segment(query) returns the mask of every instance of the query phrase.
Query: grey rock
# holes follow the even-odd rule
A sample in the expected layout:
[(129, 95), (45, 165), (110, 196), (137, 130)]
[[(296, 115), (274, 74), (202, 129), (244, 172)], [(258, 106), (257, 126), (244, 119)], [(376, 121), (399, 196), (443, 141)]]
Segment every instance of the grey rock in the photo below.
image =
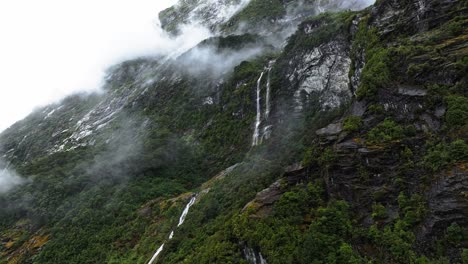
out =
[(331, 136), (336, 135), (342, 132), (343, 130), (343, 125), (340, 123), (332, 123), (326, 127), (318, 130), (316, 132), (317, 135), (322, 136)]
[(411, 96), (425, 96), (427, 95), (427, 91), (418, 87), (402, 86), (401, 85), (398, 89), (399, 94)]
[(436, 108), (435, 113), (434, 113), (436, 117), (440, 118), (444, 116), (446, 112), (446, 110), (447, 110), (445, 106), (440, 106)]
[(427, 124), (427, 128), (431, 131), (437, 131), (439, 130), (441, 125), (439, 121), (433, 118), (429, 115), (427, 114), (423, 114), (422, 116), (421, 114), (421, 119)]
[(351, 149), (358, 149), (359, 147), (359, 145), (355, 142), (351, 140), (347, 141), (346, 141), (339, 144), (338, 143), (336, 147), (338, 150)]

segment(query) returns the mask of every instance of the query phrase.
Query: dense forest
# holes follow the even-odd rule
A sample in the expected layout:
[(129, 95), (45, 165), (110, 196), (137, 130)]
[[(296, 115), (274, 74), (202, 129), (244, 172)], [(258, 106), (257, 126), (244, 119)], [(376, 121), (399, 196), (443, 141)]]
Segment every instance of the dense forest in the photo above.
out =
[(323, 0), (204, 0), (182, 1), (159, 14), (162, 27), (176, 38), (182, 25), (197, 23), (210, 29), (213, 36), (182, 54), (170, 57), (145, 57), (123, 62), (109, 69), (102, 93), (73, 95), (58, 103), (39, 109), (0, 134), (0, 176), (17, 179), (11, 188), (0, 188), (0, 263), (241, 263), (245, 264), (328, 263), (413, 263), (421, 264), (468, 263), (468, 2), (463, 0), (379, 0), (370, 7), (359, 1)]

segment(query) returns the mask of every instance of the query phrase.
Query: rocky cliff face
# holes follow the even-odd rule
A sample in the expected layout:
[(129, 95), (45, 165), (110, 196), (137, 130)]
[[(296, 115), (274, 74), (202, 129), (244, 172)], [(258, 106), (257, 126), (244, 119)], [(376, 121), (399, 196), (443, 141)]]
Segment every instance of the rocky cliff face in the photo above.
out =
[[(20, 187), (0, 196), (0, 263), (79, 263), (98, 262), (121, 263), (147, 263), (159, 245), (165, 245), (153, 260), (159, 263), (324, 263), (436, 263), (466, 261), (466, 230), (468, 226), (467, 179), (467, 76), (466, 21), (467, 7), (464, 2), (451, 0), (381, 1), (363, 11), (362, 1), (182, 1), (160, 14), (161, 26), (174, 35), (180, 34), (180, 26), (190, 23), (209, 28), (214, 35), (178, 57), (144, 58), (125, 62), (110, 69), (101, 94), (71, 96), (58, 104), (43, 108), (0, 134), (0, 157), (27, 179)], [(182, 226), (168, 238), (192, 193), (199, 193)]]

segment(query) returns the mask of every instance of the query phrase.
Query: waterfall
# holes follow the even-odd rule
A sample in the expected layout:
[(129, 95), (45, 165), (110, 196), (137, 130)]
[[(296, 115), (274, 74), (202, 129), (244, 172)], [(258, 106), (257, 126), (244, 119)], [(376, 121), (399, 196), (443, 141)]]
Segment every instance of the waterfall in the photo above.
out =
[(270, 61), (269, 64), (268, 69), (267, 80), (266, 89), (267, 87), (266, 96), (266, 102), (265, 119), (267, 120), (269, 117), (271, 110), (271, 102), (270, 104), (271, 96), (271, 72), (273, 65), (276, 62), (274, 61)]
[(265, 258), (263, 257), (261, 253), (257, 252), (253, 249), (248, 247), (244, 247), (243, 251), (245, 259), (251, 264), (267, 264), (267, 262)]
[[(265, 111), (265, 122), (266, 120), (267, 122), (271, 112), (271, 71), (275, 62), (277, 61), (273, 60), (269, 62), (267, 70), (268, 71), (267, 78), (266, 90)], [(261, 136), (261, 141), (262, 143), (264, 139), (269, 139), (271, 135), (273, 125), (266, 125), (263, 129), (262, 138)]]
[(260, 129), (261, 119), (261, 81), (263, 77), (264, 73), (263, 71), (257, 81), (257, 88), (256, 111), (257, 111), (256, 120), (254, 133), (253, 135), (252, 146), (256, 146), (260, 143), (259, 140)]
[(148, 264), (152, 264), (156, 259), (160, 253), (161, 253), (163, 249), (165, 244), (163, 243), (158, 249), (151, 259), (148, 263)]
[(272, 126), (270, 125), (263, 127), (263, 131), (261, 128), (262, 118), (261, 93), (261, 83), (264, 76), (266, 69), (267, 75), (266, 89), (265, 104), (265, 113), (262, 121), (267, 121), (270, 115), (271, 111), (271, 71), (275, 62), (277, 62), (274, 60), (269, 61), (268, 65), (262, 73), (257, 81), (256, 94), (256, 109), (257, 113), (256, 118), (255, 128), (252, 141), (252, 146), (256, 146), (262, 143), (263, 139), (267, 139), (270, 137), (271, 133)]
[[(178, 223), (177, 227), (179, 227), (184, 223), (190, 208), (196, 201), (198, 195), (194, 195), (185, 207), (179, 219), (179, 223)], [(149, 264), (153, 264), (153, 263), (157, 258), (158, 256), (163, 250), (165, 243), (163, 243), (158, 249), (151, 259), (148, 263)], [(172, 230), (169, 236), (169, 240), (172, 240), (174, 235), (174, 230)]]
[(181, 216), (180, 215), (179, 223), (177, 227), (181, 226), (184, 222), (191, 206), (195, 203), (197, 197), (195, 194), (195, 197), (194, 195), (186, 206)]

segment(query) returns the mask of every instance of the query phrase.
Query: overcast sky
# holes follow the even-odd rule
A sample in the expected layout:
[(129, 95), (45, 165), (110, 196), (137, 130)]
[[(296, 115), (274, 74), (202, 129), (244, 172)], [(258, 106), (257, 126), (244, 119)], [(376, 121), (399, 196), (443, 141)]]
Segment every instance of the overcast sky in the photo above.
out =
[(36, 107), (48, 104), (76, 91), (86, 91), (98, 89), (105, 69), (113, 64), (128, 58), (156, 53), (162, 49), (167, 49), (169, 45), (155, 25), (159, 11), (174, 4), (177, 0), (6, 0), (0, 0), (0, 131), (26, 116)]

